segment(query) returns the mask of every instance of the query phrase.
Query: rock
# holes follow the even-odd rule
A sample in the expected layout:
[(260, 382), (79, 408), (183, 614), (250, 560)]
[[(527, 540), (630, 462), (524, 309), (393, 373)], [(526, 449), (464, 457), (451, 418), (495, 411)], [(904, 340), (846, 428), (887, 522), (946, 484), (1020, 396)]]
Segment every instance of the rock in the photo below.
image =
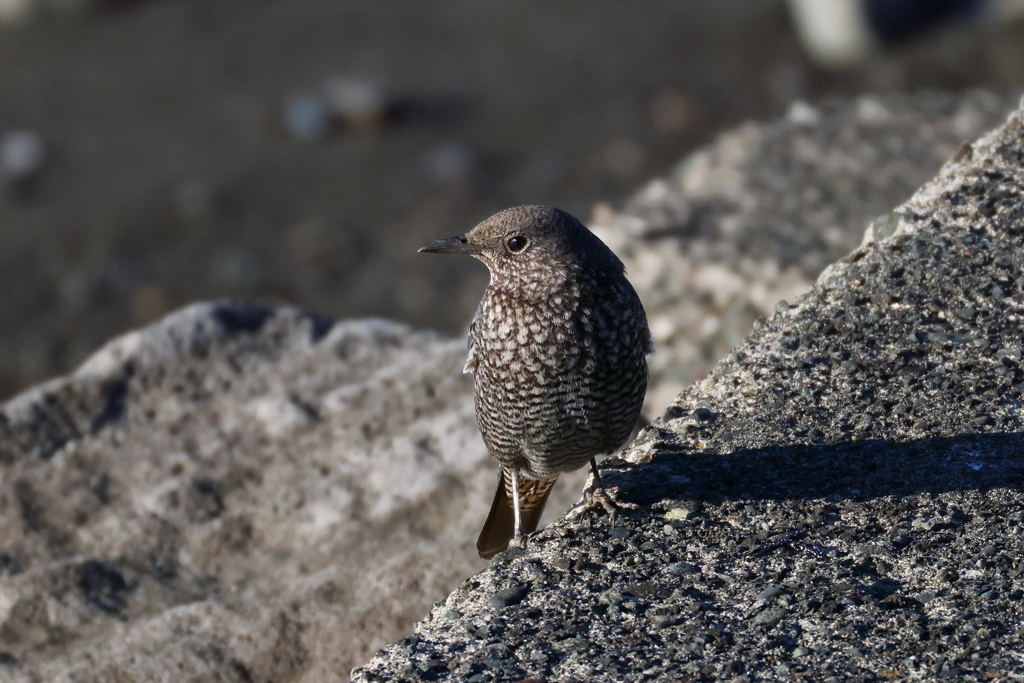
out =
[(355, 130), (371, 130), (383, 124), (387, 113), (388, 104), (382, 88), (374, 81), (363, 78), (334, 76), (325, 80), (322, 87), (323, 97), (332, 115), (339, 123)]
[(34, 9), (34, 3), (30, 0), (0, 0), (0, 25), (18, 25), (26, 23), (31, 20)]
[[(564, 520), (524, 549), (504, 553), (435, 607), (414, 636), (400, 640), (352, 674), (358, 680), (635, 679), (685, 674), (759, 677), (814, 671), (826, 680), (873, 674), (882, 666), (917, 676), (960, 668), (994, 677), (1022, 666), (1016, 621), (1022, 595), (1019, 427), (1021, 332), (1015, 313), (1024, 271), (1015, 231), (1021, 144), (1016, 119), (1004, 131), (969, 147), (912, 201), (885, 215), (861, 248), (826, 271), (811, 294), (783, 305), (705, 379), (682, 394), (623, 457), (606, 467), (608, 485), (653, 514)], [(169, 670), (185, 680), (317, 680), (338, 678), (385, 643), (407, 633), (437, 597), (483, 566), (471, 548), (494, 476), (475, 427), (468, 379), (460, 373), (465, 344), (380, 321), (335, 323), (301, 310), (223, 303), (196, 305), (108, 344), (71, 376), (42, 385), (0, 406), (0, 669), (11, 680), (161, 680)], [(770, 253), (768, 237), (752, 252), (756, 235), (725, 211), (706, 245), (727, 245), (728, 228), (743, 227), (743, 259)], [(835, 126), (829, 109), (797, 117), (789, 135), (818, 137), (814, 126)], [(744, 287), (726, 258), (700, 276), (714, 287)], [(784, 175), (743, 163), (775, 183), (737, 195), (785, 197)], [(615, 223), (652, 247), (675, 238), (621, 218)], [(664, 295), (663, 348), (671, 350), (678, 336), (673, 299)], [(865, 125), (882, 128), (903, 119), (872, 106), (856, 108)], [(530, 586), (518, 600), (489, 601), (511, 586)], [(759, 592), (776, 585), (786, 589), (754, 609)], [(969, 98), (951, 104), (946, 114), (971, 111)]]
[[(78, 18), (101, 9), (106, 3), (96, 0), (0, 0), (0, 25), (18, 26), (27, 24), (40, 19), (53, 19), (66, 20)], [(131, 0), (119, 3), (125, 5), (130, 4)]]
[(285, 99), (283, 103), (281, 115), (284, 128), (289, 135), (302, 142), (319, 142), (326, 138), (331, 131), (332, 122), (330, 108), (321, 98), (303, 93), (295, 93)]
[[(195, 305), (107, 344), (73, 375), (40, 386), (0, 406), (0, 674), (4, 680), (163, 680), (169, 670), (182, 680), (293, 680), (300, 672), (311, 680), (339, 678), (381, 646), (407, 632), (434, 601), (484, 565), (472, 545), (489, 503), (494, 471), (475, 426), (470, 381), (462, 372), (465, 344), (384, 321), (338, 322), (299, 310), (222, 303)], [(578, 486), (554, 505), (563, 509), (580, 494)], [(448, 624), (462, 617), (451, 609)]]
[(762, 602), (767, 601), (785, 592), (785, 588), (780, 585), (774, 585), (768, 587), (759, 593), (756, 597), (756, 601)]
[(10, 182), (33, 176), (39, 172), (43, 165), (45, 154), (45, 146), (41, 137), (35, 132), (28, 130), (11, 130), (0, 135), (0, 178)]
[(511, 606), (520, 603), (527, 595), (528, 591), (525, 587), (514, 585), (507, 588), (496, 592), (488, 599), (488, 604), (495, 609), (499, 609)]
[(324, 80), (319, 91), (312, 93), (301, 92), (292, 94), (283, 101), (281, 112), (281, 121), (286, 132), (295, 139), (305, 142), (321, 142), (333, 133), (341, 130), (358, 131), (373, 131), (385, 124), (388, 112), (388, 103), (380, 86), (371, 80), (358, 78), (334, 76)]
[(682, 161), (670, 176), (652, 181), (634, 195), (619, 214), (602, 204), (589, 225), (620, 255), (648, 313), (657, 351), (651, 358), (651, 377), (646, 412), (659, 415), (684, 387), (704, 377), (715, 363), (748, 335), (756, 319), (770, 316), (779, 300), (791, 301), (809, 289), (824, 268), (861, 244), (868, 223), (881, 235), (895, 227), (898, 217), (892, 211), (965, 143), (995, 125), (1014, 104), (1010, 99), (976, 91), (962, 96), (934, 93), (839, 100), (817, 105), (795, 102), (786, 118), (768, 123), (748, 123)]
[(30, 130), (12, 130), (0, 134), (0, 183), (14, 201), (22, 202), (31, 199), (36, 192), (38, 182), (44, 171), (46, 159), (46, 146), (40, 134)]
[[(573, 535), (549, 533), (531, 543), (522, 557), (484, 570), (420, 621), (414, 655), (390, 645), (358, 671), (355, 681), (397, 680), (403, 667), (433, 658), (449, 662), (451, 670), (479, 676), (487, 649), (511, 643), (516, 647), (503, 661), (502, 679), (634, 681), (693, 675), (761, 680), (779, 676), (832, 680), (873, 679), (883, 670), (890, 678), (967, 677), (977, 680), (1010, 676), (1024, 667), (1024, 635), (1019, 629), (1024, 541), (1016, 515), (1024, 506), (1024, 367), (1002, 350), (1021, 347), (1024, 256), (1020, 219), (1024, 212), (1024, 108), (952, 160), (895, 212), (899, 217), (887, 238), (870, 241), (826, 269), (809, 292), (781, 306), (702, 381), (683, 392), (602, 475), (622, 498), (645, 506), (650, 513), (615, 520), (632, 532), (626, 539), (608, 539), (606, 516), (555, 522), (553, 532), (575, 525)], [(529, 599), (496, 615), (486, 602), (493, 591), (515, 579), (525, 564), (542, 567), (552, 580), (531, 584)], [(450, 608), (472, 621), (490, 619), (486, 638), (455, 637), (440, 616)], [(665, 536), (664, 512), (696, 505), (702, 514)], [(585, 608), (619, 586), (634, 601), (618, 610)], [(576, 637), (591, 643), (587, 651), (559, 653), (546, 646)], [(682, 577), (662, 569), (680, 561), (707, 569)], [(752, 611), (767, 584), (785, 589)], [(439, 672), (432, 680), (465, 680), (461, 675)], [(664, 615), (682, 615), (673, 626)]]

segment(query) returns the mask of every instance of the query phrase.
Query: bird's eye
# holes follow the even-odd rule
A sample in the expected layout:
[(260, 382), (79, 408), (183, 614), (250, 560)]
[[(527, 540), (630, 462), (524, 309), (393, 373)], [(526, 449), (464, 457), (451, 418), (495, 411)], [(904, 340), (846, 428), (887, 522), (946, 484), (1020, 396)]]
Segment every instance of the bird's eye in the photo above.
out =
[(522, 235), (514, 235), (507, 239), (506, 245), (509, 251), (513, 253), (518, 253), (523, 251), (528, 245), (528, 241), (526, 237)]

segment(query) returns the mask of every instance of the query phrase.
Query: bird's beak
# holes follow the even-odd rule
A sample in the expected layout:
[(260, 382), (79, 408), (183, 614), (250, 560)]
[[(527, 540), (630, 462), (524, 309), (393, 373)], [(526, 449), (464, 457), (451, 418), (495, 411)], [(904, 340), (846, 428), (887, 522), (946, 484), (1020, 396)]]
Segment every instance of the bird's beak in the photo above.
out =
[(482, 251), (479, 246), (470, 242), (467, 237), (463, 235), (438, 240), (430, 243), (422, 247), (417, 251), (420, 253), (439, 253), (462, 254), (468, 254), (473, 255), (478, 254)]

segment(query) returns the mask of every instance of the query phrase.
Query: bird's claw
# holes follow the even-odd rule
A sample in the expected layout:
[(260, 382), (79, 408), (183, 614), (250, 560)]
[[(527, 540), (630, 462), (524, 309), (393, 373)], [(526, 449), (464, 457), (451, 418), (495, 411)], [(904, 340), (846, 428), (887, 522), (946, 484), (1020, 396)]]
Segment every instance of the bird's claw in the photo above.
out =
[(524, 534), (517, 531), (513, 538), (509, 541), (508, 546), (510, 548), (514, 547), (525, 548), (533, 534)]
[(640, 512), (644, 510), (638, 505), (631, 502), (618, 500), (604, 487), (595, 485), (588, 488), (584, 493), (584, 504), (582, 512), (593, 509), (593, 510), (602, 509), (609, 515), (613, 528), (615, 524), (616, 513), (622, 510), (626, 510)]

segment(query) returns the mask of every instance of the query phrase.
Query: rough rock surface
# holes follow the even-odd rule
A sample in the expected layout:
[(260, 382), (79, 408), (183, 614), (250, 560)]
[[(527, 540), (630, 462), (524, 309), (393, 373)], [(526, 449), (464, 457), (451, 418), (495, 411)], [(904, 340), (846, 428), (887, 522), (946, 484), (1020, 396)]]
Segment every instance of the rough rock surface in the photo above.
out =
[[(1021, 666), (1018, 560), (1021, 518), (1018, 424), (1020, 262), (1012, 234), (1017, 198), (1013, 168), (988, 178), (983, 163), (1015, 165), (981, 144), (939, 184), (964, 188), (944, 199), (934, 187), (907, 209), (884, 214), (935, 164), (1000, 106), (999, 99), (977, 93), (959, 100), (928, 95), (900, 110), (899, 99), (795, 110), (786, 122), (746, 128), (680, 167), (681, 191), (642, 191), (624, 214), (598, 226), (627, 259), (654, 318), (664, 320), (653, 390), (673, 397), (692, 359), (724, 355), (732, 337), (711, 335), (689, 350), (687, 292), (702, 298), (699, 310), (725, 311), (715, 325), (740, 336), (772, 298), (790, 297), (813, 278), (811, 261), (772, 272), (756, 290), (757, 263), (784, 262), (786, 239), (818, 253), (819, 266), (858, 241), (852, 226), (883, 213), (871, 232), (899, 234), (837, 266), (796, 308), (784, 307), (705, 382), (687, 392), (641, 440), (611, 482), (656, 514), (608, 527), (607, 520), (578, 516), (560, 523), (561, 541), (539, 543), (526, 558), (510, 557), (466, 583), (419, 631), (369, 664), (365, 677), (517, 680), (529, 674), (556, 680), (672, 675), (735, 677), (876, 675), (893, 677), (965, 670), (991, 678)], [(314, 681), (339, 679), (382, 644), (400, 636), (439, 597), (482, 566), (471, 549), (494, 476), (473, 421), (468, 379), (460, 374), (465, 345), (381, 321), (333, 323), (300, 311), (221, 303), (197, 305), (109, 344), (72, 376), (51, 382), (0, 406), (0, 679), (20, 681), (175, 680)], [(744, 284), (717, 301), (710, 294), (737, 272)], [(871, 126), (859, 118), (879, 104), (894, 116)], [(846, 182), (863, 190), (833, 217), (826, 207), (846, 200)], [(580, 490), (577, 479), (550, 508), (564, 510)], [(834, 219), (848, 242), (822, 240)], [(695, 253), (720, 268), (710, 274), (693, 265)], [(872, 161), (892, 171), (883, 183), (870, 173)], [(699, 214), (708, 220), (673, 224), (669, 217)], [(998, 287), (975, 286), (980, 274), (998, 277)], [(803, 190), (787, 201), (785, 174)], [(954, 222), (941, 212), (957, 201), (962, 214)]]
[[(461, 373), (465, 344), (383, 321), (337, 323), (297, 310), (220, 303), (194, 305), (153, 326), (112, 341), (71, 377), (47, 383), (0, 407), (0, 681), (157, 681), (174, 671), (184, 680), (256, 681), (334, 680), (383, 644), (405, 633), (434, 600), (481, 567), (472, 542), (486, 511), (495, 470), (476, 431), (469, 379)], [(580, 492), (568, 486), (554, 508), (561, 512)]]
[(607, 482), (648, 511), (611, 526), (607, 517), (568, 516), (526, 549), (505, 553), (436, 607), (410, 636), (390, 646), (358, 671), (354, 680), (567, 681), (714, 680), (902, 680), (936, 677), (960, 680), (1019, 680), (1024, 669), (1024, 366), (1024, 110), (1019, 110), (999, 129), (959, 151), (937, 176), (881, 222), (888, 228), (823, 273), (811, 292), (783, 305), (702, 382), (685, 391), (615, 464)]
[[(624, 260), (631, 278), (648, 310), (658, 352), (651, 360), (652, 386), (648, 399), (648, 414), (657, 415), (688, 385), (705, 376), (712, 366), (748, 335), (756, 318), (769, 316), (777, 302), (807, 292), (823, 269), (859, 245), (866, 225), (902, 202), (931, 177), (959, 147), (997, 125), (1016, 102), (984, 91), (962, 94), (927, 93), (899, 96), (865, 96), (855, 100), (838, 100), (813, 106), (797, 101), (786, 118), (768, 123), (748, 123), (682, 161), (670, 177), (654, 180), (638, 192), (618, 215), (605, 208), (596, 212), (592, 226)], [(879, 230), (892, 229), (884, 221)]]

